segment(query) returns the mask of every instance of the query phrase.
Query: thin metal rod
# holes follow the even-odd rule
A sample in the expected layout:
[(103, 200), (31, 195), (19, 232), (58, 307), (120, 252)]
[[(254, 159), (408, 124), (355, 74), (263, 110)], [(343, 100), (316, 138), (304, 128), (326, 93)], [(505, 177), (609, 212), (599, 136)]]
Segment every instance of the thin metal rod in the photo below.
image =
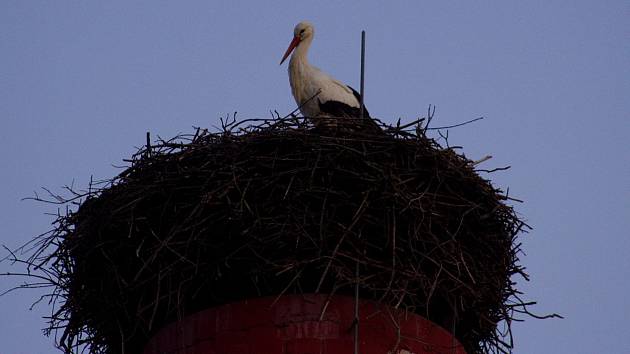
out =
[(363, 30), (361, 34), (361, 55), (360, 78), (360, 119), (363, 119), (364, 115), (364, 96), (365, 98), (364, 86), (365, 52), (365, 31)]
[(354, 354), (359, 354), (359, 263), (357, 260), (356, 264), (355, 277), (356, 275), (355, 282), (355, 306), (354, 331)]
[(146, 132), (146, 153), (147, 155), (151, 155), (151, 141), (150, 132)]
[[(355, 287), (354, 330), (354, 354), (359, 354), (359, 277), (360, 265), (358, 261), (356, 262), (355, 277)], [(365, 51), (365, 31), (363, 30), (361, 34), (361, 55), (360, 78), (360, 114), (359, 118), (362, 119), (364, 118), (364, 85)]]

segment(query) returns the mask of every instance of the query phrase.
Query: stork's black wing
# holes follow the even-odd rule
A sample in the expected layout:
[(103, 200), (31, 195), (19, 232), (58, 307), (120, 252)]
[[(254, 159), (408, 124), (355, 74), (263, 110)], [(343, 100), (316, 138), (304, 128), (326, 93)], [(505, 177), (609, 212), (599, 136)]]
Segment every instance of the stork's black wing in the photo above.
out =
[[(360, 108), (356, 107), (352, 107), (345, 103), (333, 100), (324, 102), (319, 101), (319, 107), (321, 112), (335, 117), (346, 117), (359, 118), (360, 114)], [(351, 87), (346, 86), (351, 89), (354, 95), (358, 102), (361, 102), (361, 97), (359, 93)], [(364, 105), (364, 118), (370, 118), (369, 112), (368, 112), (366, 107)]]
[[(353, 88), (347, 85), (347, 87), (351, 89), (353, 93), (353, 94), (359, 103), (360, 105), (361, 100), (361, 96), (359, 92), (358, 92)], [(371, 118), (367, 109), (364, 104), (364, 118)], [(360, 112), (357, 115), (358, 118), (360, 113)], [(360, 111), (360, 108), (356, 110), (358, 110)]]
[[(333, 128), (337, 131), (360, 131), (376, 133), (380, 133), (383, 131), (376, 121), (371, 118), (369, 113), (364, 105), (363, 120), (360, 121), (356, 119), (360, 117), (360, 107), (352, 107), (345, 103), (337, 101), (330, 101), (322, 102), (319, 100), (319, 104), (320, 112), (331, 117), (348, 118), (356, 118), (354, 119), (333, 119), (333, 122), (329, 119), (323, 118), (323, 120), (315, 123), (320, 129), (328, 129)], [(359, 93), (351, 87), (346, 86), (351, 89), (358, 102), (361, 102), (361, 97)]]

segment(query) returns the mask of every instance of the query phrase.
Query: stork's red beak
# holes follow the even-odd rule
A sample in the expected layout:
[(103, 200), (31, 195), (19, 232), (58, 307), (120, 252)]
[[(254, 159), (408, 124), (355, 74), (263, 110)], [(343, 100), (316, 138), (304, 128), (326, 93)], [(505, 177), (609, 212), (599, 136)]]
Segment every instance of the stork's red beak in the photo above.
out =
[(281, 66), (282, 64), (295, 48), (300, 42), (300, 38), (299, 36), (295, 36), (291, 42), (284, 55), (280, 63)]

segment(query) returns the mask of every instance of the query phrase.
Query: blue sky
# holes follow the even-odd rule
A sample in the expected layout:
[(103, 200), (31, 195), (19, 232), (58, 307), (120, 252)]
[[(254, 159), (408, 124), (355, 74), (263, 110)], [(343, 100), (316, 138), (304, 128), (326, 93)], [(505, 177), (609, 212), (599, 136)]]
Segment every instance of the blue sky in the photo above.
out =
[[(534, 229), (522, 238), (526, 254), (521, 259), (533, 279), (528, 283), (517, 279), (527, 298), (538, 301), (536, 313), (561, 312), (566, 320), (527, 320), (514, 326), (517, 353), (630, 353), (630, 306), (623, 295), (628, 293), (630, 268), (630, 146), (626, 140), (630, 132), (630, 2), (612, 1), (408, 1), (318, 2), (261, 1), (153, 2), (144, 1), (72, 2), (8, 1), (0, 2), (0, 192), (0, 243), (12, 248), (49, 229), (55, 207), (21, 200), (43, 186), (60, 192), (63, 185), (85, 186), (91, 178), (110, 178), (120, 171), (114, 167), (143, 144), (145, 131), (165, 137), (192, 131), (192, 126), (213, 127), (227, 114), (238, 110), (238, 117), (269, 117), (269, 109), (287, 113), (294, 108), (285, 66), (278, 66), (296, 23), (307, 18), (317, 27), (310, 55), (311, 62), (341, 80), (358, 88), (360, 31), (367, 30), (366, 104), (371, 114), (385, 121), (408, 120), (424, 115), (429, 104), (437, 105), (435, 124), (446, 125), (484, 116), (480, 122), (450, 131), (450, 144), (464, 146), (463, 152), (472, 159), (493, 155), (486, 167), (512, 166), (511, 170), (491, 175), (493, 182), (526, 202), (515, 207)], [(25, 290), (0, 297), (0, 353), (47, 353), (53, 351), (53, 340), (42, 336), (43, 316), (51, 309), (45, 304), (28, 309), (39, 293)], [(0, 278), (0, 291), (17, 283), (5, 278)], [(0, 272), (16, 270), (1, 262)]]

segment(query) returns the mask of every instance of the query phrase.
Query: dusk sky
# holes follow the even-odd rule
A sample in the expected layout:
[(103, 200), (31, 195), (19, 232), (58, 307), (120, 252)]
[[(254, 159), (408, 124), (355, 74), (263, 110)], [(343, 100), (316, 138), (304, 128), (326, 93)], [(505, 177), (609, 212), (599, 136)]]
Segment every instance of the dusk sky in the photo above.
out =
[[(485, 168), (512, 166), (509, 170), (484, 176), (522, 202), (514, 207), (534, 230), (522, 236), (524, 255), (520, 258), (532, 281), (514, 278), (525, 299), (539, 302), (531, 310), (537, 314), (560, 313), (565, 319), (538, 320), (524, 317), (524, 322), (514, 324), (515, 353), (630, 353), (630, 255), (630, 91), (630, 2), (626, 1), (342, 1), (185, 1), (112, 1), (56, 2), (4, 0), (0, 4), (0, 243), (13, 249), (51, 228), (56, 206), (21, 200), (46, 187), (60, 193), (64, 184), (84, 188), (91, 179), (108, 179), (122, 171), (118, 167), (145, 142), (145, 132), (166, 138), (193, 131), (193, 126), (214, 129), (220, 118), (237, 111), (240, 118), (269, 118), (271, 109), (286, 114), (295, 108), (288, 81), (287, 65), (278, 66), (296, 23), (307, 19), (315, 25), (315, 38), (310, 53), (310, 62), (344, 82), (359, 88), (360, 30), (367, 30), (365, 103), (372, 115), (386, 122), (409, 121), (425, 115), (429, 104), (437, 106), (434, 125), (450, 125), (483, 116), (481, 121), (449, 131), (449, 144), (463, 146), (463, 152), (473, 160), (492, 155)], [(54, 353), (54, 339), (42, 335), (51, 306), (44, 302), (29, 311), (31, 305), (45, 291), (15, 291), (0, 298), (0, 353)], [(0, 277), (0, 292), (19, 284), (22, 279)], [(22, 270), (2, 261), (0, 273)]]

